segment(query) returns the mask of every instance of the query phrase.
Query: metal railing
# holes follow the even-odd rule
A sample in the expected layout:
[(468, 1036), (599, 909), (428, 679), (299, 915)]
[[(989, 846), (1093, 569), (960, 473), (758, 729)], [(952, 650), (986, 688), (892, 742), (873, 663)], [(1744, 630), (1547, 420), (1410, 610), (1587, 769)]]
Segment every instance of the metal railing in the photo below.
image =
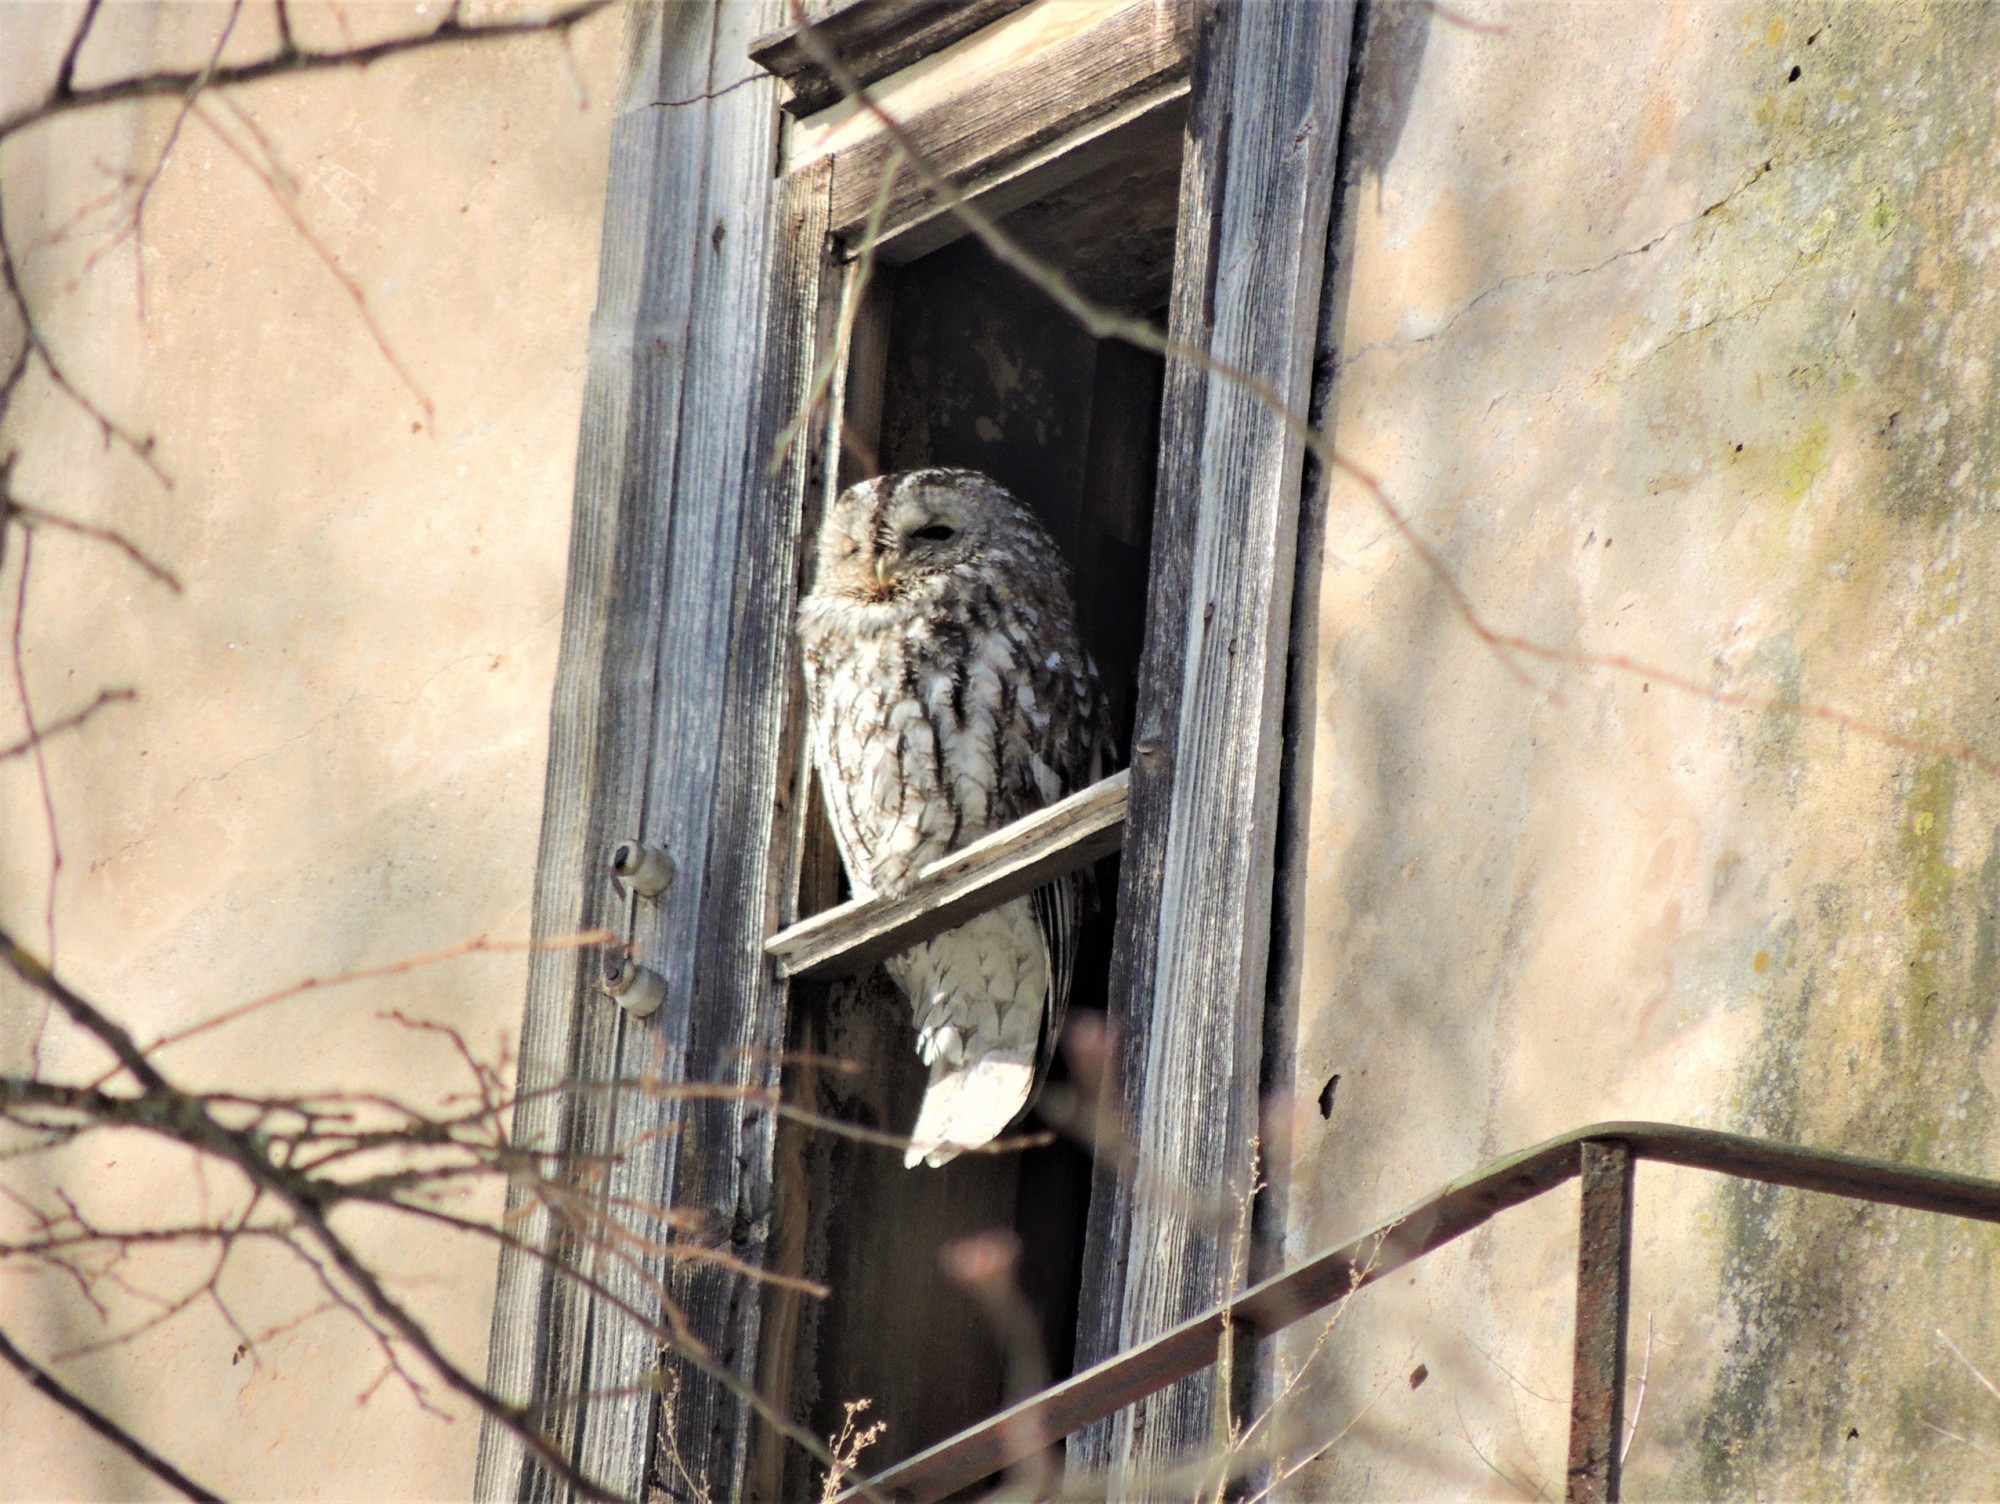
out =
[(1571, 1504), (1618, 1500), (1630, 1277), (1634, 1164), (1643, 1159), (1701, 1169), (1754, 1181), (1989, 1222), (2000, 1222), (2000, 1182), (1686, 1127), (1643, 1122), (1606, 1122), (1583, 1128), (1495, 1161), (1424, 1199), (1399, 1216), (1184, 1323), (1024, 1400), (847, 1490), (840, 1503), (876, 1495), (913, 1504), (929, 1504), (998, 1471), (1214, 1362), (1228, 1327), (1259, 1336), (1272, 1334), (1420, 1259), (1496, 1216), (1580, 1175), (1582, 1180), (1574, 1364), (1566, 1495)]

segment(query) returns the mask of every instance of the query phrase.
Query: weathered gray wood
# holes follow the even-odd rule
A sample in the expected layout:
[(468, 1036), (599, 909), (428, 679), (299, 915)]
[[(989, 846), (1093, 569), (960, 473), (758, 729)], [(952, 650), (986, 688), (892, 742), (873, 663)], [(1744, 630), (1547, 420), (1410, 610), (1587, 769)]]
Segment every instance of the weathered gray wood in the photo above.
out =
[[(642, 1028), (628, 1028), (618, 1074), (762, 1086), (775, 1083), (775, 1011), (765, 975), (745, 973), (770, 908), (762, 899), (775, 797), (777, 706), (780, 702), (797, 499), (769, 489), (766, 465), (775, 422), (766, 407), (790, 408), (804, 389), (768, 390), (766, 317), (781, 185), (769, 176), (777, 126), (768, 91), (757, 87), (715, 100), (699, 202), (669, 206), (696, 243), (672, 478), (658, 499), (671, 513), (651, 738), (642, 746), (648, 783), (645, 835), (686, 856), (678, 883), (647, 913), (638, 948), (667, 979), (667, 1004)], [(599, 1305), (593, 1309), (590, 1386), (612, 1396), (587, 1408), (581, 1456), (603, 1473), (678, 1489), (680, 1473), (706, 1479), (718, 1496), (729, 1496), (741, 1465), (746, 1415), (726, 1390), (669, 1356), (679, 1381), (673, 1413), (662, 1416), (656, 1393), (629, 1391), (661, 1361), (653, 1336)], [(654, 1100), (620, 1097), (611, 1143), (628, 1146), (608, 1179), (607, 1194), (705, 1216), (710, 1236), (755, 1243), (768, 1170), (768, 1122), (748, 1123), (743, 1102)], [(604, 1264), (599, 1278), (636, 1304), (649, 1300), (663, 1275), (695, 1340), (745, 1379), (753, 1373), (755, 1300), (745, 1310), (734, 1280), (703, 1279), (682, 1263), (643, 1259)], [(719, 5), (711, 64), (721, 84), (776, 6)], [(635, 1218), (639, 1234), (661, 1240), (668, 1229)]]
[[(800, 210), (800, 232), (790, 239), (789, 286), (817, 306), (817, 328), (800, 319), (800, 344), (787, 355), (806, 384), (830, 351), (836, 356), (827, 408), (797, 441), (807, 466), (793, 570), (792, 600), (808, 589), (813, 566), (810, 543), (825, 505), (846, 478), (844, 449), (835, 446), (831, 435), (850, 426), (843, 364), (850, 366), (873, 324), (865, 308), (853, 319), (847, 352), (835, 349), (846, 303), (855, 297), (860, 268), (837, 266), (829, 253), (826, 215), (831, 183), (830, 161), (793, 175), (789, 193)], [(767, 933), (838, 902), (841, 869), (834, 838), (818, 797), (804, 742), (805, 699), (802, 675), (790, 671), (778, 726), (780, 768), (789, 778), (789, 794), (778, 810), (787, 837)], [(808, 1277), (817, 1205), (813, 1130), (795, 1119), (773, 1125), (770, 1194), (761, 1267), (782, 1279)], [(811, 1356), (800, 1334), (821, 1304), (794, 1286), (773, 1285), (764, 1290), (757, 1319), (757, 1389), (787, 1418), (806, 1414), (811, 1401), (800, 1394), (815, 1376), (801, 1370), (801, 1358)], [(823, 1000), (809, 987), (804, 994), (787, 988), (781, 1045), (789, 1054), (777, 1080), (785, 1101), (819, 1111), (817, 1043), (809, 1034)], [(740, 1498), (762, 1504), (782, 1504), (799, 1491), (787, 1487), (787, 1466), (804, 1475), (797, 1449), (767, 1417), (752, 1422)], [(776, 621), (789, 634), (792, 610), (787, 605)], [(759, 950), (750, 964), (767, 968)]]
[[(658, 567), (666, 578), (648, 734), (631, 748), (646, 781), (642, 835), (676, 853), (681, 875), (660, 901), (642, 908), (636, 951), (667, 980), (666, 1002), (650, 1020), (626, 1026), (613, 1068), (620, 1078), (718, 1080), (712, 1061), (691, 1059), (696, 998), (713, 984), (699, 967), (713, 924), (709, 902), (719, 810), (739, 780), (755, 781), (760, 744), (726, 745), (724, 731), (744, 731), (725, 711), (738, 640), (738, 572), (747, 515), (763, 501), (762, 474), (743, 453), (758, 425), (772, 231), (782, 188), (767, 173), (777, 141), (769, 91), (761, 85), (712, 100), (708, 138), (693, 155), (701, 196), (660, 206), (693, 246), (684, 293), (689, 310), (670, 464), (660, 473), (654, 503), (667, 511), (671, 526)], [(586, 1407), (579, 1457), (598, 1474), (647, 1485), (660, 1439), (658, 1395), (635, 1387), (660, 1363), (655, 1336), (598, 1302), (592, 1307), (588, 1383), (607, 1397)], [(613, 1203), (708, 1211), (714, 1198), (691, 1201), (678, 1192), (682, 1157), (692, 1152), (688, 1104), (630, 1094), (613, 1099), (607, 1148), (623, 1148), (605, 1181)], [(710, 88), (726, 82), (760, 23), (759, 7), (724, 3), (715, 9)], [(641, 1309), (654, 1305), (667, 1261), (625, 1257), (599, 1260), (598, 1279)], [(673, 1438), (679, 1466), (714, 1475), (726, 1467), (727, 1439), (698, 1433)], [(665, 1222), (629, 1211), (621, 1217), (639, 1237), (666, 1241)], [(720, 844), (734, 851), (756, 841), (755, 825), (727, 831)], [(682, 1376), (683, 1403), (695, 1388), (692, 1376)], [(714, 1333), (695, 1326), (699, 1339), (715, 1347)]]
[[(606, 213), (579, 450), (564, 626), (551, 717), (551, 739), (533, 923), (537, 937), (558, 937), (613, 918), (596, 867), (605, 842), (639, 829), (641, 774), (629, 755), (649, 718), (662, 579), (658, 566), (667, 522), (650, 479), (663, 446), (661, 415), (676, 411), (687, 317), (686, 265), (697, 251), (685, 229), (663, 219), (661, 204), (699, 198), (701, 145), (710, 127), (705, 103), (674, 111), (650, 108), (654, 99), (685, 97), (705, 89), (712, 18), (703, 6), (633, 12), (611, 153)], [(538, 952), (531, 961), (518, 1073), (523, 1095), (513, 1130), (517, 1142), (550, 1147), (602, 1141), (605, 1129), (603, 1099), (546, 1092), (562, 1080), (597, 1074), (615, 1053), (622, 1015), (594, 995), (595, 957), (577, 950)], [(524, 1401), (564, 1400), (583, 1389), (589, 1303), (533, 1256), (508, 1251), (500, 1257), (487, 1380), (499, 1394)], [(505, 1431), (483, 1427), (475, 1487), (482, 1498), (554, 1498), (556, 1489)], [(577, 1256), (550, 1217), (536, 1207), (515, 1224), (521, 1240), (561, 1258)], [(572, 1451), (582, 1418), (578, 1408), (551, 1408), (545, 1426)]]
[[(1027, 4), (1029, 0), (853, 0), (815, 24), (816, 35), (863, 84), (870, 84), (942, 49)], [(839, 101), (842, 92), (824, 67), (798, 39), (799, 27), (794, 25), (757, 39), (750, 49), (750, 58), (786, 82), (791, 94), (782, 107), (795, 116), (811, 114)]]
[[(755, 943), (766, 916), (780, 756), (768, 732), (785, 675), (766, 590), (789, 591), (797, 523), (797, 475), (768, 480), (761, 452), (797, 378), (784, 359), (767, 361), (767, 309), (783, 185), (767, 170), (776, 153), (775, 82), (701, 98), (738, 78), (751, 33), (780, 16), (779, 0), (634, 8), (613, 147), (600, 285), (578, 466), (576, 513), (536, 902), (536, 933), (550, 936), (618, 918), (598, 864), (611, 839), (640, 834), (677, 854), (682, 878), (659, 902), (640, 907), (638, 957), (667, 976), (668, 1002), (650, 1021), (633, 1021), (592, 991), (593, 955), (539, 954), (531, 971), (520, 1075), (525, 1088), (615, 1075), (770, 1080), (770, 1051), (737, 1051), (720, 1039), (770, 1038), (779, 1002)], [(622, 1492), (644, 1498), (657, 1471), (658, 1395), (643, 1388), (658, 1359), (653, 1339), (531, 1257), (507, 1255), (500, 1270), (488, 1372), (500, 1393), (544, 1407), (549, 1429), (589, 1473)], [(768, 1132), (730, 1130), (727, 1154), (692, 1168), (711, 1136), (658, 1132), (682, 1116), (675, 1100), (553, 1092), (524, 1102), (514, 1127), (518, 1140), (590, 1154), (634, 1144), (597, 1192), (644, 1208), (686, 1198), (691, 1180), (726, 1225), (767, 1196)], [(625, 1264), (570, 1245), (542, 1213), (530, 1210), (515, 1230), (560, 1258), (576, 1261), (642, 1309), (658, 1311), (664, 1256)], [(500, 1430), (482, 1432), (477, 1487), (482, 1497), (544, 1498), (560, 1493)], [(749, 1374), (743, 1301), (696, 1292), (686, 1300), (691, 1325), (707, 1347)], [(740, 1406), (679, 1440), (682, 1461), (727, 1486), (741, 1459)], [(665, 1224), (639, 1210), (619, 1214), (639, 1236), (664, 1242)], [(812, 313), (788, 300), (771, 345), (802, 343), (783, 321)], [(816, 258), (824, 254), (824, 194), (817, 222), (803, 228)]]
[[(828, 265), (825, 177), (807, 174), (789, 184), (786, 233), (770, 279), (780, 298), (772, 313), (759, 411), (725, 449), (724, 482), (748, 499), (738, 518), (727, 672), (719, 688), (719, 760), (705, 861), (708, 887), (693, 944), (692, 1014), (685, 1052), (692, 1079), (738, 1084), (747, 1094), (681, 1105), (675, 1206), (707, 1213), (710, 1239), (748, 1268), (765, 1268), (773, 1220), (775, 1120), (756, 1096), (779, 1086), (787, 996), (758, 950), (791, 899), (793, 827), (807, 814), (789, 799), (800, 754), (797, 725), (786, 713), (796, 694), (791, 624), (826, 451), (822, 435), (810, 429), (776, 479), (767, 478), (774, 443), (808, 395), (823, 318), (821, 273)], [(674, 1453), (699, 1459), (712, 1498), (741, 1498), (751, 1456), (755, 1414), (739, 1390), (689, 1368), (681, 1373), (672, 1415)], [(741, 1383), (756, 1378), (765, 1290), (760, 1281), (710, 1264), (685, 1262), (672, 1268), (669, 1290), (695, 1336)], [(655, 1466), (654, 1483), (672, 1496), (678, 1491), (672, 1468)]]
[[(980, 1308), (942, 1269), (939, 1252), (952, 1239), (1013, 1224), (1022, 1176), (1019, 1156), (969, 1154), (922, 1173), (903, 1168), (901, 1150), (810, 1130), (803, 1139), (810, 1244), (805, 1272), (831, 1291), (804, 1308), (793, 1415), (820, 1436), (838, 1431), (845, 1401), (872, 1399), (869, 1415), (890, 1427), (871, 1454), (889, 1462), (949, 1434), (1001, 1404), (1004, 1357)], [(928, 1072), (917, 1056), (908, 1000), (879, 969), (859, 978), (798, 986), (799, 1051), (858, 1063), (860, 1070), (820, 1069), (810, 1101), (816, 1111), (866, 1129), (907, 1133), (926, 1089)], [(822, 1469), (796, 1447), (791, 1447), (777, 1504), (817, 1498)]]
[[(1078, 197), (1062, 204), (1063, 191), (1077, 184), (1081, 193), (1100, 193), (1100, 210), (1115, 214), (1128, 194), (1091, 180), (1107, 168), (1128, 170), (1134, 161), (1159, 160), (1173, 169), (1171, 182), (1164, 186), (1164, 249), (1170, 259), (1173, 242), (1171, 215), (1177, 202), (1179, 149), (1184, 127), (1187, 79), (1179, 73), (1052, 142), (980, 175), (979, 183), (964, 196), (991, 218), (1002, 219), (1025, 206), (1038, 204), (1076, 229)], [(1032, 219), (1010, 221), (1008, 231), (1095, 301), (1123, 310), (1146, 312), (1165, 304), (1164, 294), (1151, 301), (1128, 299), (1125, 285), (1107, 288), (1093, 284), (1092, 271), (1101, 276), (1108, 266), (1076, 252), (1104, 244), (1087, 226), (1065, 241), (1037, 237)], [(963, 217), (952, 203), (936, 203), (913, 209), (878, 237), (878, 260), (905, 265), (969, 234)], [(1146, 221), (1153, 205), (1131, 204), (1135, 218)], [(1152, 280), (1152, 267), (1140, 270), (1140, 278)], [(1162, 268), (1158, 280), (1163, 288), (1170, 268)]]
[[(885, 86), (884, 104), (934, 169), (951, 175), (963, 191), (976, 192), (1018, 161), (1159, 90), (1189, 68), (1192, 8), (1180, 0), (1129, 0), (1074, 35), (1030, 50), (1000, 66), (968, 54), (961, 79), (943, 100), (907, 110)], [(836, 231), (847, 235), (863, 226), (899, 147), (877, 121), (862, 116), (836, 154), (833, 218)], [(896, 170), (885, 223), (892, 227), (925, 214), (934, 197), (917, 171), (905, 164)], [(940, 78), (926, 77), (927, 92), (943, 87)]]
[[(1146, 1173), (1134, 1185), (1102, 1174), (1093, 1204), (1078, 1362), (1090, 1363), (1161, 1332), (1229, 1293), (1232, 1229), (1215, 1227), (1178, 1187), (1240, 1195), (1251, 1184), (1286, 658), (1302, 448), (1278, 417), (1242, 387), (1179, 360), (1169, 363), (1153, 541), (1153, 579), (1134, 739), (1132, 806), (1124, 861), (1112, 1001), (1136, 1146)], [(1197, 45), (1170, 332), (1268, 381), (1294, 411), (1304, 412), (1330, 212), (1352, 6), (1229, 3), (1206, 13)], [(1125, 1494), (1143, 1497), (1138, 1469), (1211, 1437), (1214, 1381), (1206, 1374), (1172, 1388), (1072, 1445), (1073, 1459), (1118, 1469)]]
[(860, 899), (814, 915), (772, 936), (763, 946), (784, 978), (825, 978), (858, 974), (877, 962), (1061, 876), (1086, 868), (1122, 844), (1128, 775), (1122, 771), (922, 868), (908, 894)]

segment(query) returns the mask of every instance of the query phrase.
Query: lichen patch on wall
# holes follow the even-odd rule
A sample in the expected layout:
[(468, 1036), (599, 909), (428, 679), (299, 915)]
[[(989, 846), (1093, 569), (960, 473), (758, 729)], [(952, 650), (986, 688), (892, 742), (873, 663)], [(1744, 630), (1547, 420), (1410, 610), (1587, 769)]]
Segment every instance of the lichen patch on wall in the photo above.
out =
[[(2000, 611), (2000, 418), (1990, 400), (2000, 325), (1990, 261), (2000, 242), (2000, 12), (1988, 7), (1759, 3), (1647, 8), (1486, 4), (1497, 35), (1395, 5), (1369, 11), (1341, 205), (1333, 441), (1380, 477), (1489, 625), (1572, 657), (1502, 661), (1358, 486), (1331, 494), (1310, 649), (1317, 667), (1297, 1009), (1299, 1091), (1342, 1075), (1333, 1111), (1304, 1130), (1287, 1247), (1304, 1255), (1501, 1152), (1601, 1118), (1656, 1117), (1988, 1175), (2000, 1173), (1993, 1029), (2000, 951)], [(1648, 1372), (1627, 1497), (1933, 1496), (2000, 1493), (2000, 1407), (1971, 1369), (2000, 1366), (1992, 1291), (2000, 1234), (1968, 1224), (1649, 1168), (1641, 1172), (1632, 1369)], [(1566, 1276), (1574, 1203), (1517, 1211), (1475, 1237), (1478, 1281), (1420, 1280), (1357, 1302), (1316, 1364), (1318, 1415), (1367, 1417), (1290, 1485), (1301, 1499), (1562, 1487), (1568, 1373)], [(1414, 1344), (1431, 1376), (1417, 1389), (1377, 1382)]]

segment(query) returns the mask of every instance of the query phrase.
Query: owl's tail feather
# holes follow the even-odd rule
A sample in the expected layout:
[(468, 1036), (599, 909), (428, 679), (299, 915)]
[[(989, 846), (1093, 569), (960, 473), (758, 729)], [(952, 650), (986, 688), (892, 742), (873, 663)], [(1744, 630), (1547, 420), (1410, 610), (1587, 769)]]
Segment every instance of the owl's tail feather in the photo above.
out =
[(999, 1136), (1027, 1105), (1035, 1074), (1032, 1053), (1024, 1060), (1005, 1053), (993, 1053), (959, 1066), (939, 1057), (932, 1065), (931, 1077), (905, 1157), (906, 1169), (922, 1163), (935, 1168), (948, 1162), (965, 1149), (985, 1144)]

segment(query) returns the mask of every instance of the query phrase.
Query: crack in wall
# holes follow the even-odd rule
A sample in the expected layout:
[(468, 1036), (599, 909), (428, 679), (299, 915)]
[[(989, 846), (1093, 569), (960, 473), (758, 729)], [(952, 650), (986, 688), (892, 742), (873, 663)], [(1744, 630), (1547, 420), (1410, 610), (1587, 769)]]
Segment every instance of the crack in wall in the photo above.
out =
[(1739, 183), (1688, 217), (1663, 228), (1642, 243), (1621, 249), (1588, 266), (1510, 274), (1477, 294), (1451, 314), (1438, 328), (1420, 336), (1371, 342), (1340, 360), (1341, 371), (1352, 368), (1370, 355), (1384, 351), (1402, 351), (1429, 344), (1447, 336), (1460, 321), (1497, 296), (1529, 283), (1545, 288), (1559, 282), (1591, 277), (1622, 261), (1649, 254), (1673, 236), (1693, 228), (1720, 211), (1769, 175), (1813, 166), (1839, 156), (1853, 156), (1909, 128), (1903, 127), (1884, 131), (1879, 138), (1860, 139), (1841, 151), (1788, 159), (1773, 155), (1748, 172)]

